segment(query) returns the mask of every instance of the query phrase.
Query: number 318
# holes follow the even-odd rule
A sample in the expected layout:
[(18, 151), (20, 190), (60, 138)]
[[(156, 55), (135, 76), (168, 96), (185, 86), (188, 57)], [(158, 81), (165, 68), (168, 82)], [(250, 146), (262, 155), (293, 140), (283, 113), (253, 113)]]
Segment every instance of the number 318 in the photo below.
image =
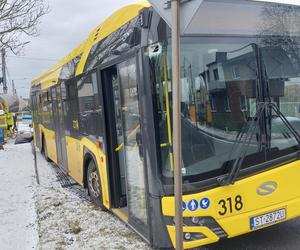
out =
[(228, 213), (228, 210), (231, 213), (233, 213), (234, 210), (238, 211), (242, 210), (243, 206), (243, 204), (242, 197), (239, 195), (237, 195), (233, 201), (231, 197), (227, 198), (226, 200), (224, 199), (220, 200), (218, 204), (221, 206), (221, 210), (217, 213), (219, 213), (219, 215), (223, 216)]

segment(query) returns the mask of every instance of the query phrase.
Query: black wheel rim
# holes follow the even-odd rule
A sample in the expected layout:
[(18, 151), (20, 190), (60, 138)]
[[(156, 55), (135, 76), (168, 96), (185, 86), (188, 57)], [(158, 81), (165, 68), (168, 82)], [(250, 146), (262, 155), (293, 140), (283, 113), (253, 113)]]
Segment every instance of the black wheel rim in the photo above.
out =
[(96, 170), (91, 172), (90, 173), (88, 179), (89, 188), (90, 192), (91, 195), (95, 197), (99, 197), (100, 193), (100, 191), (99, 178), (97, 173)]

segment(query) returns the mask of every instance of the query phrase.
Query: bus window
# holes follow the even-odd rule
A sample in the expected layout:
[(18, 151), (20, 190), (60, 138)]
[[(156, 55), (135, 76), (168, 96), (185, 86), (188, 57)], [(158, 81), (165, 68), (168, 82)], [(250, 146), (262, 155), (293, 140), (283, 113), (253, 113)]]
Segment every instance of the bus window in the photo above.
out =
[[(267, 45), (262, 48), (262, 58), (265, 63), (267, 78), (268, 78), (269, 92), (268, 94), (272, 102), (276, 104), (279, 109), (296, 131), (300, 134), (300, 115), (299, 111), (300, 95), (300, 68), (299, 57), (296, 61), (294, 58), (295, 53), (299, 53), (299, 45), (297, 44), (287, 48), (283, 45), (281, 40), (274, 38), (270, 41), (268, 38), (264, 38), (262, 43)], [(276, 158), (281, 155), (285, 154), (298, 145), (298, 143), (295, 138), (282, 121), (273, 110), (271, 120), (271, 148), (275, 148), (277, 152), (271, 152), (269, 159)]]
[(94, 94), (93, 87), (92, 79), (90, 75), (83, 77), (77, 81), (77, 85), (79, 102), (79, 111), (80, 113), (83, 112), (94, 110), (95, 108)]
[(64, 105), (64, 113), (66, 130), (65, 133), (69, 136), (77, 136), (79, 127), (78, 122), (78, 103), (76, 87), (76, 81), (75, 79), (71, 79), (66, 81), (66, 99), (63, 105)]
[(50, 90), (48, 90), (42, 93), (42, 100), (43, 106), (41, 111), (42, 113), (42, 121), (48, 128), (52, 128), (52, 109), (51, 94)]
[(79, 121), (80, 133), (90, 135), (98, 135), (103, 136), (103, 124), (102, 126), (103, 121), (101, 104), (100, 100), (101, 92), (99, 94), (98, 88), (98, 84), (96, 71), (86, 76), (81, 77), (77, 82), (78, 95), (79, 105)]
[[(182, 137), (183, 171), (185, 180), (192, 181), (195, 177), (199, 181), (200, 176), (208, 174), (212, 176), (222, 174), (225, 170), (225, 165), (235, 159), (234, 153), (236, 148), (235, 141), (237, 136), (254, 114), (251, 114), (248, 107), (251, 99), (256, 106), (256, 56), (255, 51), (249, 40), (237, 39), (212, 40), (206, 41), (190, 37), (182, 39), (181, 50), (181, 82), (182, 98), (181, 102), (182, 118)], [(163, 176), (172, 181), (173, 174), (171, 157), (172, 135), (172, 125), (169, 121), (172, 113), (172, 97), (171, 86), (170, 46), (159, 44), (160, 50), (156, 50), (155, 54), (150, 51), (153, 47), (149, 47), (149, 53), (155, 74), (155, 81), (158, 106), (157, 114), (160, 120), (159, 124), (160, 148)], [(247, 150), (247, 154), (251, 155), (259, 151), (256, 140), (254, 137)]]

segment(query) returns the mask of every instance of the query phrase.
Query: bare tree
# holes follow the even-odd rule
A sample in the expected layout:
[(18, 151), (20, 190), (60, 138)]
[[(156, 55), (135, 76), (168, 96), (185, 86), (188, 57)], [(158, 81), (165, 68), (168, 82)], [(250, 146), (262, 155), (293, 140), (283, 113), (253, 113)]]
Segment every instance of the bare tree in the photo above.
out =
[(4, 48), (8, 48), (15, 54), (21, 51), (24, 45), (28, 43), (25, 37), (32, 36), (36, 36), (38, 33), (37, 26), (39, 23), (42, 16), (48, 13), (49, 9), (48, 4), (43, 0), (0, 0), (0, 49)]

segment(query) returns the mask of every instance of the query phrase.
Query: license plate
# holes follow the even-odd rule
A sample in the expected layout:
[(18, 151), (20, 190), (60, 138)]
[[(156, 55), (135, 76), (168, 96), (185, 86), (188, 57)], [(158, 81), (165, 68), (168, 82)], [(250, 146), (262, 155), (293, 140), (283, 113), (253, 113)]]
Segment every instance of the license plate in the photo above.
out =
[(251, 230), (253, 230), (269, 225), (277, 223), (277, 222), (282, 221), (286, 219), (286, 209), (284, 208), (279, 210), (278, 210), (261, 215), (253, 217), (250, 218), (250, 226)]

